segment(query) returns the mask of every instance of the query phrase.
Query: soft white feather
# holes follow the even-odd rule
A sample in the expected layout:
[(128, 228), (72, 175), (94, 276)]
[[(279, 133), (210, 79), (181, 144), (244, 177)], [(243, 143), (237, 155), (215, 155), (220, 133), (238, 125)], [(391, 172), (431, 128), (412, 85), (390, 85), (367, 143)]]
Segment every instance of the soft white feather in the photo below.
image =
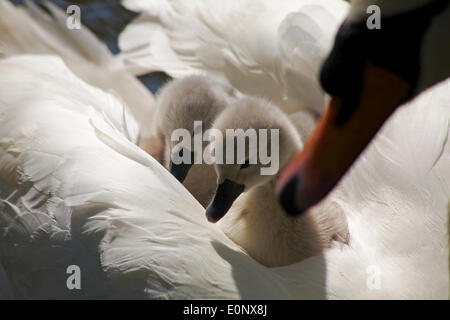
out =
[(43, 2), (53, 15), (49, 15), (31, 1), (26, 1), (26, 7), (15, 6), (6, 0), (0, 0), (0, 56), (10, 56), (20, 54), (54, 54), (60, 56), (72, 71), (79, 77), (91, 85), (101, 88), (115, 94), (117, 99), (123, 99), (130, 109), (140, 125), (141, 136), (145, 137), (150, 135), (150, 129), (148, 125), (153, 117), (155, 101), (152, 95), (133, 75), (123, 70), (123, 65), (120, 60), (114, 57), (103, 43), (99, 41), (91, 31), (83, 25), (81, 29), (68, 29), (66, 25), (67, 14), (50, 2)]
[[(7, 76), (0, 78), (0, 235), (0, 261), (7, 275), (14, 297), (39, 298), (121, 297), (130, 298), (429, 298), (447, 299), (448, 295), (448, 239), (446, 224), (450, 184), (449, 96), (450, 82), (445, 83), (431, 90), (395, 114), (342, 183), (341, 203), (349, 219), (350, 246), (335, 247), (318, 256), (287, 267), (271, 269), (263, 267), (247, 256), (216, 227), (205, 220), (203, 209), (186, 190), (161, 166), (132, 142), (135, 121), (116, 98), (79, 80), (56, 57), (22, 56), (0, 61), (0, 72)], [(66, 287), (66, 268), (70, 263), (81, 266), (83, 291), (69, 291)], [(380, 288), (371, 290), (367, 285), (372, 265), (380, 270)]]
[[(0, 71), (4, 76), (0, 81), (1, 103), (0, 162), (1, 200), (1, 261), (7, 272), (16, 297), (29, 298), (81, 297), (196, 298), (207, 297), (226, 298), (248, 297), (271, 298), (290, 298), (284, 280), (249, 258), (216, 228), (204, 220), (202, 206), (158, 163), (134, 144), (127, 128), (137, 125), (121, 103), (109, 95), (80, 81), (63, 65), (62, 61), (53, 57), (21, 56), (0, 61)], [(84, 288), (81, 292), (68, 291), (65, 283), (67, 267), (72, 264), (80, 265), (82, 271)], [(240, 290), (234, 280), (235, 276), (246, 281), (246, 286)], [(233, 265), (238, 267), (233, 273)]]
[(279, 105), (287, 112), (292, 112), (304, 107), (319, 114), (324, 108), (324, 94), (317, 80), (320, 67), (332, 45), (333, 37), (348, 8), (348, 4), (340, 0), (291, 0), (282, 2), (241, 0), (225, 1), (215, 1), (197, 0), (193, 1), (165, 0), (152, 1), (126, 0), (122, 2), (128, 9), (142, 13), (136, 20), (129, 24), (120, 37), (119, 43), (124, 61), (134, 72), (163, 71), (176, 78), (200, 72), (227, 82), (244, 93), (264, 97)]

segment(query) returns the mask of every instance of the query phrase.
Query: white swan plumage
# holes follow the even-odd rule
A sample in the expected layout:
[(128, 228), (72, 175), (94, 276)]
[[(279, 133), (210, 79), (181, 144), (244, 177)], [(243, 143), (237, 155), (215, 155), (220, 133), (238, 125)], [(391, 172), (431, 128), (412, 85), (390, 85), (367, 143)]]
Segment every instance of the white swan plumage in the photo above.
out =
[[(244, 297), (290, 298), (283, 279), (250, 259), (218, 230), (203, 218), (203, 209), (170, 173), (134, 143), (137, 124), (124, 106), (111, 95), (94, 88), (75, 77), (59, 59), (51, 56), (19, 56), (2, 60), (0, 68), (3, 75), (1, 82), (1, 165), (2, 225), (1, 258), (16, 296), (24, 298), (90, 297), (215, 298), (238, 298), (238, 285), (232, 280), (235, 275), (250, 280), (242, 293)], [(79, 265), (86, 278), (86, 290), (77, 294), (68, 291), (64, 281), (66, 267), (72, 264)], [(232, 268), (234, 264), (240, 266), (233, 276)], [(35, 284), (47, 280), (45, 287)]]
[[(0, 170), (2, 205), (2, 230), (1, 253), (2, 263), (16, 297), (136, 297), (161, 298), (448, 298), (448, 239), (445, 224), (450, 186), (447, 164), (450, 156), (448, 98), (449, 82), (442, 84), (396, 114), (343, 182), (348, 194), (341, 203), (349, 220), (350, 246), (332, 248), (324, 254), (287, 267), (267, 269), (248, 257), (215, 226), (205, 221), (203, 208), (162, 166), (132, 142), (137, 125), (128, 110), (112, 96), (88, 85), (75, 77), (57, 57), (20, 56), (1, 60), (1, 72), (29, 90), (19, 90), (14, 81), (0, 81), (1, 94)], [(78, 292), (67, 292), (64, 272), (67, 264), (79, 264), (84, 272), (89, 290)], [(382, 280), (378, 291), (367, 286), (369, 267), (379, 268)], [(430, 112), (425, 112), (429, 103), (436, 105)], [(75, 89), (67, 96), (66, 85)], [(75, 99), (70, 95), (82, 96), (86, 99)], [(44, 84), (42, 74), (49, 74)], [(46, 285), (32, 286), (38, 282)]]
[(345, 1), (321, 0), (292, 0), (279, 3), (268, 0), (264, 1), (236, 0), (223, 2), (198, 0), (194, 1), (163, 0), (157, 1), (126, 0), (121, 3), (128, 9), (142, 14), (127, 26), (120, 36), (119, 44), (124, 62), (132, 71), (138, 74), (156, 70), (163, 71), (176, 78), (200, 72), (205, 73), (231, 85), (245, 94), (261, 96), (270, 100), (290, 113), (303, 107), (318, 114), (324, 109), (324, 94), (318, 82), (319, 69), (332, 45), (333, 37), (348, 10), (348, 5)]
[[(347, 215), (351, 239), (348, 246), (330, 248), (323, 254), (286, 267), (269, 269), (251, 259), (216, 227), (206, 221), (202, 207), (163, 167), (135, 144), (140, 127), (125, 105), (116, 97), (79, 79), (66, 67), (61, 59), (53, 56), (26, 55), (0, 59), (0, 72), (6, 76), (0, 78), (0, 276), (1, 298), (254, 298), (292, 299), (399, 298), (448, 299), (448, 260), (447, 207), (450, 191), (449, 89), (449, 81), (432, 88), (393, 116), (342, 182), (342, 187), (346, 194), (341, 203)], [(83, 276), (83, 291), (68, 291), (66, 267), (73, 264), (80, 265)]]
[(112, 55), (106, 45), (99, 41), (91, 31), (84, 26), (80, 29), (73, 30), (66, 27), (67, 16), (62, 10), (50, 2), (44, 2), (45, 7), (50, 11), (51, 16), (31, 1), (26, 1), (26, 7), (15, 6), (6, 0), (0, 0), (0, 56), (9, 56), (17, 54), (55, 54), (61, 57), (70, 69), (79, 77), (91, 85), (101, 88), (115, 94), (118, 99), (122, 99), (128, 105), (141, 127), (140, 135), (145, 138), (152, 133), (147, 123), (153, 117), (155, 101), (153, 95), (131, 74), (125, 70), (123, 62)]

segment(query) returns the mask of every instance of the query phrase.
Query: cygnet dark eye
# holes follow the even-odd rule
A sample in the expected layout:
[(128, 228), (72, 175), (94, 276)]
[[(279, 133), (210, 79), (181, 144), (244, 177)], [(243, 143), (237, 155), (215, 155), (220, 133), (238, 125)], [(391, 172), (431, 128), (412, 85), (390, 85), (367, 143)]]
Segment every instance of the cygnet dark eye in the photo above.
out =
[(249, 160), (246, 160), (244, 164), (241, 165), (241, 169), (245, 169), (245, 168), (249, 167), (250, 163), (249, 165)]

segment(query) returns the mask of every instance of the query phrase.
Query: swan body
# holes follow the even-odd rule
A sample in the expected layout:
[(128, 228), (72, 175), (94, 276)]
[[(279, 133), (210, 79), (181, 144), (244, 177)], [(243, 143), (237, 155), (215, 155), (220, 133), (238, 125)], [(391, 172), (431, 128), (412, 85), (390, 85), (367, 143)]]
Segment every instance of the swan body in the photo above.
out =
[[(191, 299), (195, 298), (272, 299), (449, 299), (447, 205), (450, 194), (449, 167), (450, 154), (449, 123), (449, 81), (445, 82), (429, 90), (400, 110), (388, 121), (358, 162), (341, 181), (342, 195), (339, 202), (347, 218), (350, 237), (348, 246), (337, 245), (299, 263), (279, 268), (266, 268), (251, 258), (216, 226), (205, 221), (203, 208), (158, 162), (137, 146), (139, 127), (133, 115), (118, 97), (94, 87), (55, 56), (26, 55), (0, 59), (0, 218), (0, 298), (128, 298)], [(82, 268), (82, 290), (67, 291), (67, 266), (76, 264)]]
[(78, 30), (68, 29), (66, 25), (67, 17), (66, 13), (50, 2), (43, 3), (52, 15), (48, 14), (31, 1), (27, 1), (25, 7), (15, 6), (6, 0), (0, 0), (0, 56), (10, 56), (20, 54), (54, 54), (60, 56), (73, 73), (91, 85), (101, 88), (115, 94), (117, 99), (123, 100), (128, 106), (140, 125), (140, 136), (145, 139), (152, 133), (151, 128), (147, 125), (152, 118), (155, 110), (155, 103), (153, 95), (130, 73), (125, 70), (123, 62), (113, 56), (105, 45), (99, 41), (91, 31), (84, 26)]
[(135, 0), (126, 0), (121, 2), (127, 9), (141, 13), (137, 19), (128, 25), (119, 38), (119, 44), (124, 62), (134, 72), (163, 71), (176, 78), (198, 72), (203, 72), (226, 83), (246, 94), (253, 96), (261, 96), (275, 103), (289, 113), (296, 111), (303, 107), (317, 114), (322, 112), (324, 105), (324, 94), (318, 82), (319, 69), (331, 47), (333, 37), (348, 10), (348, 4), (340, 0), (291, 0), (278, 3), (268, 0), (263, 1), (237, 0), (222, 2), (198, 0), (189, 2), (174, 0), (151, 1)]
[[(267, 298), (291, 298), (281, 277), (270, 272), (248, 257), (216, 228), (212, 227), (203, 217), (203, 209), (188, 192), (169, 172), (135, 144), (138, 125), (126, 107), (112, 95), (93, 87), (78, 79), (58, 58), (50, 56), (17, 56), (0, 61), (1, 104), (0, 161), (1, 170), (0, 261), (4, 267), (16, 298), (220, 298), (254, 297)], [(83, 278), (81, 291), (68, 291), (66, 285), (66, 270), (69, 265), (79, 265)], [(234, 281), (234, 276), (249, 279), (248, 286), (239, 291)], [(241, 265), (240, 259), (247, 266), (234, 275), (231, 270), (233, 264)]]
[[(448, 82), (431, 90), (397, 113), (382, 130), (356, 167), (351, 170), (342, 183), (343, 196), (339, 202), (346, 214), (350, 237), (348, 246), (335, 246), (299, 263), (279, 268), (266, 268), (248, 256), (216, 226), (206, 221), (203, 208), (167, 170), (134, 143), (138, 131), (136, 122), (124, 106), (115, 97), (80, 80), (55, 56), (19, 56), (0, 60), (0, 109), (0, 238), (0, 260), (15, 298), (167, 298), (326, 299), (448, 298), (448, 239), (446, 224), (450, 184), (447, 164), (450, 156)], [(66, 267), (73, 264), (81, 266), (83, 291), (68, 291)], [(374, 269), (379, 271), (379, 286), (372, 287), (370, 280)]]
[[(214, 199), (208, 207), (206, 214), (219, 214), (220, 208), (230, 201), (234, 204), (227, 212), (220, 212), (225, 215), (218, 223), (224, 232), (236, 243), (245, 249), (248, 254), (264, 265), (271, 267), (293, 264), (311, 256), (320, 254), (323, 249), (330, 247), (332, 240), (348, 242), (347, 222), (344, 212), (338, 203), (330, 199), (300, 217), (295, 218), (287, 215), (280, 205), (274, 193), (274, 186), (279, 172), (293, 155), (302, 148), (302, 141), (297, 129), (285, 114), (276, 107), (263, 99), (253, 98), (245, 98), (239, 100), (220, 114), (214, 123), (213, 128), (222, 132), (223, 141), (219, 141), (227, 149), (229, 140), (225, 136), (225, 132), (231, 129), (242, 129), (237, 135), (242, 135), (249, 130), (257, 130), (261, 129), (270, 131), (266, 145), (259, 144), (255, 151), (247, 143), (245, 153), (247, 161), (253, 152), (261, 155), (261, 148), (271, 148), (274, 144), (278, 144), (278, 151), (271, 150), (271, 166), (276, 164), (278, 168), (273, 174), (263, 174), (261, 159), (244, 166), (238, 162), (215, 164), (220, 184)], [(228, 184), (241, 185), (244, 192), (236, 199), (229, 187), (222, 188)], [(272, 130), (278, 130), (278, 139), (272, 136)], [(279, 160), (274, 157), (274, 153), (279, 153)], [(228, 199), (233, 196), (236, 200)]]

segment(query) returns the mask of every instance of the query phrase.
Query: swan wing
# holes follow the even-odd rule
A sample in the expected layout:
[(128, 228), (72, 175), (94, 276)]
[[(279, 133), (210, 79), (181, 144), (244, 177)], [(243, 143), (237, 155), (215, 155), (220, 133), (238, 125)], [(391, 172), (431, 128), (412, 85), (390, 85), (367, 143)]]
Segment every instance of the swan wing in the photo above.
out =
[(26, 1), (26, 7), (15, 6), (6, 0), (0, 0), (0, 56), (11, 56), (19, 54), (50, 54), (60, 56), (71, 71), (84, 81), (94, 86), (105, 90), (115, 95), (117, 99), (123, 100), (140, 124), (141, 130), (141, 136), (146, 137), (152, 134), (149, 124), (154, 114), (154, 97), (132, 74), (124, 70), (122, 62), (111, 54), (107, 47), (95, 37), (91, 31), (83, 25), (80, 29), (69, 29), (66, 25), (68, 16), (60, 8), (49, 2), (44, 3), (50, 14), (46, 12), (31, 1)]
[[(79, 79), (55, 56), (36, 56), (26, 55), (0, 60), (0, 94), (0, 261), (14, 290), (14, 297), (30, 298), (292, 298), (283, 278), (252, 260), (216, 227), (206, 221), (202, 207), (170, 173), (134, 143), (136, 122), (121, 102), (112, 95), (89, 85)], [(81, 269), (81, 290), (68, 290), (66, 283), (69, 276), (66, 269), (73, 264)]]
[[(350, 239), (348, 246), (338, 246), (326, 251), (324, 256), (311, 258), (296, 265), (278, 269), (279, 273), (288, 278), (300, 298), (305, 297), (303, 288), (314, 289), (317, 295), (321, 294), (319, 283), (324, 283), (326, 298), (337, 299), (448, 299), (449, 287), (449, 275), (448, 271), (449, 249), (447, 224), (450, 195), (450, 109), (450, 81), (446, 81), (423, 94), (397, 111), (387, 123), (342, 182), (341, 187), (331, 195), (344, 208), (348, 220)], [(322, 274), (316, 271), (322, 269)]]
[[(1, 96), (0, 156), (1, 203), (0, 228), (0, 261), (15, 297), (38, 298), (120, 297), (155, 298), (446, 298), (448, 294), (448, 238), (446, 223), (449, 194), (449, 139), (448, 82), (434, 89), (396, 113), (343, 182), (343, 193), (337, 195), (347, 214), (351, 238), (349, 245), (330, 249), (324, 254), (284, 268), (268, 269), (253, 261), (218, 229), (205, 221), (203, 209), (166, 170), (133, 143), (133, 127), (136, 123), (124, 106), (111, 95), (90, 86), (75, 77), (57, 57), (20, 56), (0, 61), (0, 71), (7, 76), (0, 80)], [(80, 266), (84, 291), (68, 291), (66, 270), (69, 265)]]
[(152, 1), (126, 0), (122, 2), (128, 9), (142, 13), (137, 19), (128, 25), (119, 38), (119, 44), (124, 62), (133, 70), (164, 71), (173, 77), (181, 77), (194, 73), (205, 73), (229, 84), (247, 94), (261, 96), (271, 100), (288, 112), (296, 111), (303, 106), (317, 113), (323, 109), (323, 93), (316, 79), (320, 65), (331, 46), (334, 33), (347, 12), (348, 6), (343, 0), (332, 1), (292, 0), (276, 3), (272, 1), (207, 1), (203, 0), (191, 1), (168, 0)]

